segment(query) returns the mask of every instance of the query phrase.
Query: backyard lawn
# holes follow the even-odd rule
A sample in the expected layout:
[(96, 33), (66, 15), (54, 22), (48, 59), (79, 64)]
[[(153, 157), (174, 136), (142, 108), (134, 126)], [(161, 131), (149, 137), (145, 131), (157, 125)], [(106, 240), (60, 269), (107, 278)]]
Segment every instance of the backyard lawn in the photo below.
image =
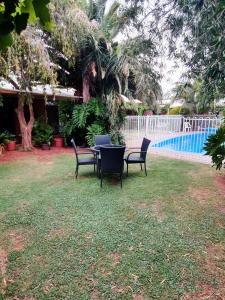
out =
[(216, 177), (218, 173), (210, 166), (156, 157), (150, 158), (148, 162), (148, 177), (145, 177), (139, 166), (130, 166), (129, 178), (123, 180), (123, 190), (116, 178), (104, 179), (102, 190), (91, 166), (81, 167), (79, 179), (74, 181), (74, 156), (69, 153), (64, 155), (32, 156), (11, 162), (0, 163), (0, 299), (24, 299), (28, 300), (51, 299), (167, 299), (225, 299), (225, 199), (224, 192)]

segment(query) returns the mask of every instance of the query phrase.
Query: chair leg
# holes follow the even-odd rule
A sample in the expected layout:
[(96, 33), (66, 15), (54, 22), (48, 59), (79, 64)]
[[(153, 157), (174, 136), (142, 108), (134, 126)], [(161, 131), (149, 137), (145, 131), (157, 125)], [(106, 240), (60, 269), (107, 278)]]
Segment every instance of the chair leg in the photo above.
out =
[(102, 189), (102, 184), (103, 176), (101, 171), (101, 184), (100, 185)]
[(95, 166), (96, 167), (94, 163), (94, 174), (96, 170)]
[(122, 172), (120, 175), (120, 179), (121, 189), (122, 187)]
[(77, 165), (76, 168), (75, 175), (77, 176), (75, 176), (77, 180), (78, 173), (79, 165)]
[(128, 175), (128, 162), (127, 164), (127, 177)]
[(100, 164), (98, 159), (97, 162), (96, 166), (97, 170), (97, 177), (100, 178)]
[(142, 162), (141, 164), (140, 162), (141, 170), (143, 170), (142, 166)]
[(145, 170), (145, 174), (147, 177), (147, 175), (146, 162), (144, 164)]

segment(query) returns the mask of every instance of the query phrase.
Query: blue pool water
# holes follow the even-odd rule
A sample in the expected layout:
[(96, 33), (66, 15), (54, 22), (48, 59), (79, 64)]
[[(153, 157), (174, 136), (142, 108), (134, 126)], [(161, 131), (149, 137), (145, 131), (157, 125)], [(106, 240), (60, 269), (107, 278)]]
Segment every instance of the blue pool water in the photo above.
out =
[(192, 133), (179, 136), (164, 140), (160, 142), (156, 143), (151, 147), (153, 147), (172, 150), (175, 151), (189, 152), (193, 153), (204, 154), (204, 152), (203, 148), (208, 136), (215, 133), (217, 129), (213, 128), (208, 128), (206, 131), (202, 132)]

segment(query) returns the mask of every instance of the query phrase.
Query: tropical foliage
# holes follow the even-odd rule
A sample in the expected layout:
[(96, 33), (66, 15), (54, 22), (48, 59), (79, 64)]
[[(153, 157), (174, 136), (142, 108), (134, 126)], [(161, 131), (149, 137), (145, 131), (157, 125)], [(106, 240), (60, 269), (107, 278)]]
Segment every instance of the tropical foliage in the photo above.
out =
[[(101, 99), (97, 98), (91, 98), (88, 102), (79, 105), (64, 101), (59, 104), (59, 115), (61, 128), (60, 131), (61, 135), (64, 137), (66, 145), (71, 136), (75, 136), (80, 143), (86, 143), (91, 147), (94, 143), (94, 136), (98, 134), (103, 134), (109, 132), (111, 133), (113, 142), (123, 142), (123, 136), (119, 133), (119, 129), (124, 119), (124, 115), (122, 111), (117, 112), (118, 116), (114, 119), (115, 125), (111, 119), (109, 112), (106, 105)], [(114, 126), (113, 128), (112, 123)]]
[(217, 169), (222, 169), (220, 168), (225, 167), (225, 124), (219, 128), (216, 132), (215, 134), (209, 136), (206, 143), (205, 144), (204, 150), (206, 151), (206, 154), (211, 156), (214, 167), (215, 165)]
[[(12, 47), (0, 56), (0, 75), (13, 83), (15, 87), (21, 91), (17, 109), (21, 132), (23, 149), (29, 151), (32, 147), (32, 129), (34, 122), (32, 102), (32, 86), (38, 83), (42, 84), (49, 83), (53, 85), (72, 86), (82, 93), (84, 103), (88, 103), (91, 98), (99, 98), (98, 102), (102, 102), (106, 111), (107, 120), (106, 125), (102, 125), (100, 118), (101, 111), (91, 112), (89, 105), (78, 105), (76, 109), (72, 108), (71, 120), (67, 118), (65, 113), (61, 121), (61, 130), (64, 137), (68, 137), (76, 128), (90, 144), (91, 136), (95, 132), (106, 131), (111, 133), (117, 141), (121, 139), (120, 129), (123, 121), (124, 110), (120, 94), (135, 98), (139, 97), (148, 104), (153, 104), (160, 94), (159, 76), (154, 67), (155, 59), (158, 54), (153, 40), (150, 34), (144, 35), (142, 31), (134, 37), (126, 37), (125, 32), (129, 32), (130, 28), (137, 22), (142, 9), (140, 4), (132, 5), (131, 1), (121, 4), (115, 1), (109, 4), (105, 1), (53, 0), (49, 4), (49, 11), (54, 25), (50, 33), (38, 27), (36, 23), (25, 30), (20, 36), (14, 35)], [(30, 115), (30, 121), (24, 117), (24, 108), (28, 104)], [(29, 1), (23, 0), (21, 4), (21, 11), (27, 7)], [(120, 34), (124, 36), (121, 42), (115, 41)], [(41, 21), (44, 25), (44, 18), (40, 17)], [(48, 1), (44, 1), (45, 9)], [(87, 139), (87, 129), (89, 134)], [(37, 2), (33, 1), (33, 5)], [(89, 102), (93, 105), (93, 101)]]
[(0, 3), (0, 51), (5, 49), (13, 44), (13, 37), (12, 33), (15, 31), (18, 35), (26, 28), (28, 23), (32, 23), (38, 19), (40, 20), (40, 22), (45, 30), (51, 30), (51, 23), (49, 11), (47, 5), (51, 0), (46, 0), (42, 1), (38, 0), (12, 0), (10, 1), (6, 0), (2, 0)]
[(154, 12), (151, 13), (155, 15), (155, 24), (159, 25), (161, 31), (164, 32), (164, 36), (169, 36), (168, 46), (170, 49), (170, 54), (175, 56), (183, 61), (187, 68), (186, 74), (189, 78), (194, 79), (200, 76), (202, 81), (202, 93), (208, 97), (211, 102), (221, 94), (224, 95), (225, 81), (224, 65), (225, 59), (224, 55), (225, 47), (225, 38), (224, 34), (225, 20), (224, 16), (225, 12), (225, 2), (222, 0), (215, 0), (209, 1), (205, 0), (195, 1), (190, 0), (184, 1), (180, 0), (166, 1), (158, 1)]
[[(122, 116), (123, 106), (120, 95), (122, 94), (131, 97), (139, 97), (148, 103), (153, 103), (160, 93), (160, 87), (158, 83), (159, 75), (153, 70), (154, 58), (158, 55), (150, 36), (146, 37), (141, 36), (118, 43), (113, 40), (133, 23), (140, 10), (140, 5), (131, 14), (131, 7), (129, 4), (123, 5), (113, 1), (107, 10), (106, 1), (89, 1), (81, 5), (76, 1), (71, 1), (72, 6), (53, 0), (54, 7), (51, 10), (53, 18), (56, 23), (57, 31), (52, 33), (51, 45), (58, 48), (62, 54), (59, 59), (59, 53), (51, 50), (57, 54), (53, 57), (58, 59), (55, 63), (60, 63), (61, 69), (58, 77), (61, 84), (80, 83), (79, 87), (82, 91), (83, 96), (83, 100), (86, 104), (91, 98), (95, 97), (100, 98), (105, 107), (109, 117), (107, 122), (109, 122), (105, 130), (112, 132), (116, 140), (121, 139), (119, 131), (123, 120)], [(72, 115), (73, 118), (64, 123), (63, 136), (68, 136), (77, 128), (82, 129), (79, 133), (83, 131), (84, 125), (89, 115), (88, 106), (83, 105), (75, 109)], [(89, 136), (94, 132), (101, 132), (97, 112), (95, 116), (96, 125), (89, 128)], [(61, 11), (67, 12), (59, 15), (57, 14)], [(76, 43), (72, 42), (76, 36)], [(92, 138), (88, 138), (89, 144)], [(80, 21), (77, 25), (78, 16)], [(68, 26), (61, 26), (65, 24)]]
[(32, 139), (35, 146), (40, 146), (43, 144), (47, 144), (50, 146), (52, 142), (53, 138), (53, 128), (49, 125), (38, 120), (36, 121), (35, 121), (32, 132)]

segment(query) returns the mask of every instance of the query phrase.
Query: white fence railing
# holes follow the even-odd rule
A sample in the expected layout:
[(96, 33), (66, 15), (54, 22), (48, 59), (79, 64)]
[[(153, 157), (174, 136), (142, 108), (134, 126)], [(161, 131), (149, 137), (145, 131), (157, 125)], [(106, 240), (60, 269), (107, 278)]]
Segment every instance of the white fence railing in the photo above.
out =
[(197, 117), (184, 117), (180, 115), (174, 116), (127, 116), (123, 126), (122, 131), (125, 137), (126, 144), (131, 147), (135, 147), (140, 145), (141, 141), (144, 136), (152, 140), (151, 147), (158, 151), (169, 150), (177, 152), (181, 152), (185, 155), (192, 154), (204, 154), (203, 148), (205, 141), (210, 134), (215, 133), (222, 123), (222, 119), (215, 117), (195, 116)]

